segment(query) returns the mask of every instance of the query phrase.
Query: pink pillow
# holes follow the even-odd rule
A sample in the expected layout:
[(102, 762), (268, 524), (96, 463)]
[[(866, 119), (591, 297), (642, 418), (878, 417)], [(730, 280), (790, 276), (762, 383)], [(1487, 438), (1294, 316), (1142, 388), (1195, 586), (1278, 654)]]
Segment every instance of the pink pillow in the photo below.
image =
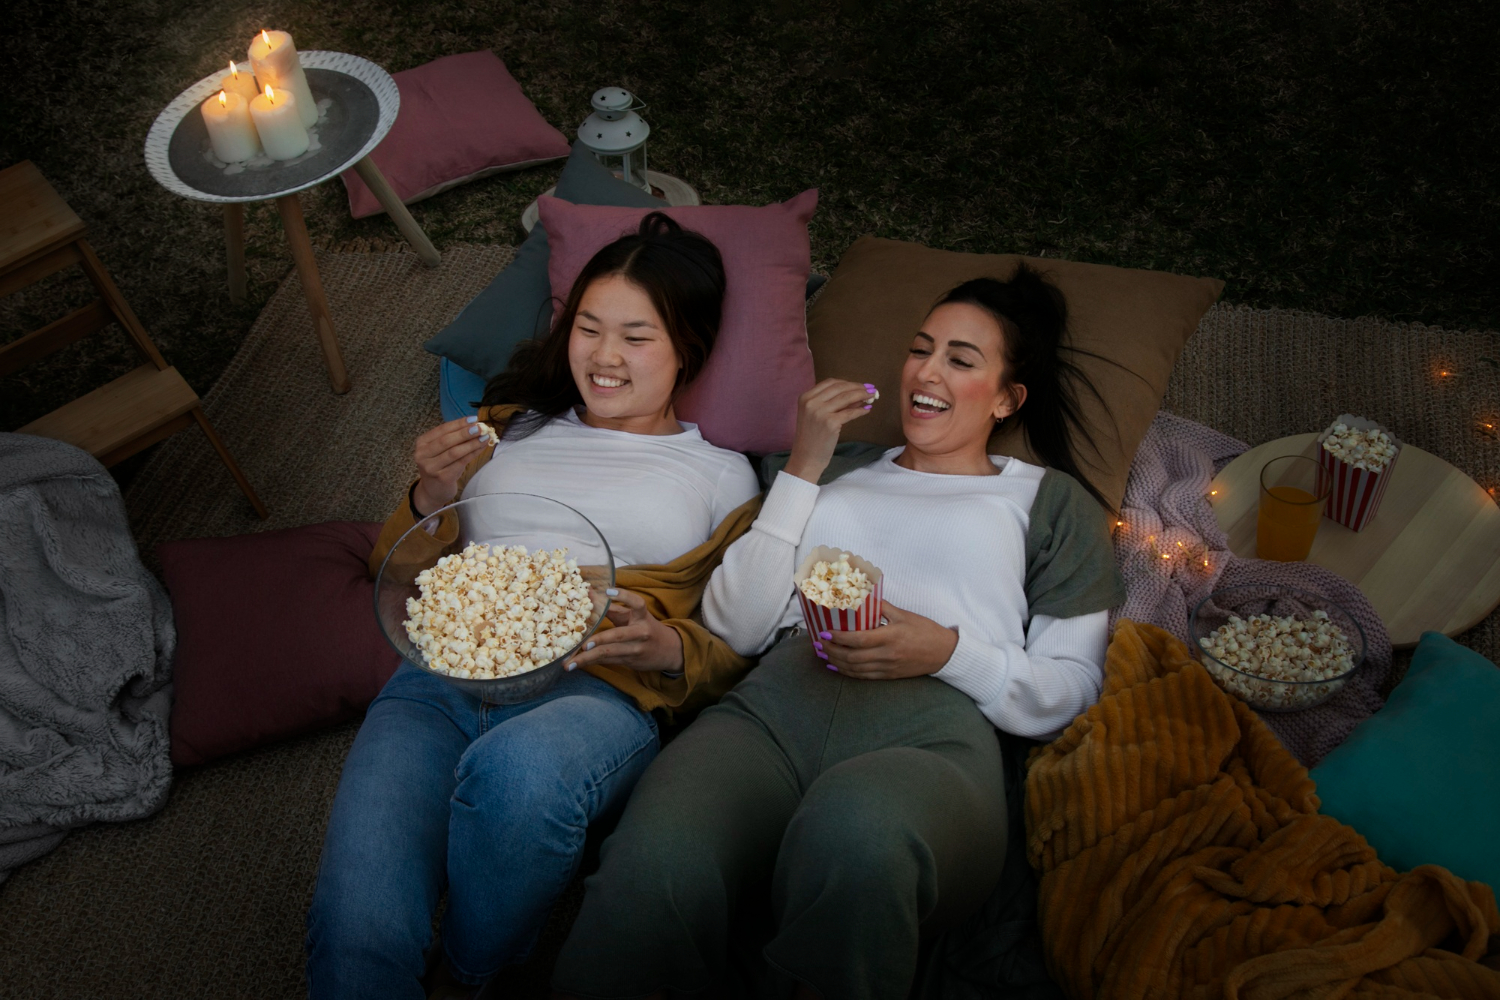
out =
[[(700, 375), (684, 392), (675, 407), (680, 418), (698, 424), (705, 439), (718, 446), (738, 451), (766, 453), (790, 449), (794, 435), (797, 397), (814, 384), (814, 368), (806, 333), (805, 298), (810, 259), (808, 223), (817, 205), (818, 191), (813, 188), (786, 202), (762, 207), (736, 206), (698, 206), (665, 208), (665, 214), (711, 240), (721, 252), (728, 280), (721, 329), (711, 356)], [(550, 251), (548, 274), (553, 295), (564, 300), (588, 260), (602, 247), (637, 228), (642, 217), (652, 210), (576, 205), (546, 195), (539, 199), (540, 222), (546, 229)]]
[(194, 764), (357, 718), (401, 662), (377, 625), (366, 560), (382, 527), (379, 523), (331, 522), (257, 534), (162, 543), (157, 549), (173, 604), (178, 640), (174, 669), (175, 696), (170, 718), (171, 756), (175, 765)]
[[(545, 121), (495, 53), (485, 50), (440, 58), (419, 67), (393, 74), (402, 100), (397, 118), (391, 130), (370, 155), (403, 203), (414, 203), (457, 185), (502, 171), (513, 170), (569, 156), (570, 147), (564, 135)], [(353, 218), (363, 218), (384, 211), (370, 190), (352, 169), (343, 174)]]

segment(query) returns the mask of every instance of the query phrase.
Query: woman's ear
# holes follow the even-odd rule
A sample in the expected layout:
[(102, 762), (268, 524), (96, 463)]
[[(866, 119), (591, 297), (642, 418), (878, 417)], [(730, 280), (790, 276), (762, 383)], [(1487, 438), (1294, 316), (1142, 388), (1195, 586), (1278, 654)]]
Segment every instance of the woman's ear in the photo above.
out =
[(994, 405), (993, 416), (996, 421), (1002, 420), (1014, 414), (1023, 404), (1027, 395), (1026, 386), (1018, 384), (1012, 384), (999, 394)]

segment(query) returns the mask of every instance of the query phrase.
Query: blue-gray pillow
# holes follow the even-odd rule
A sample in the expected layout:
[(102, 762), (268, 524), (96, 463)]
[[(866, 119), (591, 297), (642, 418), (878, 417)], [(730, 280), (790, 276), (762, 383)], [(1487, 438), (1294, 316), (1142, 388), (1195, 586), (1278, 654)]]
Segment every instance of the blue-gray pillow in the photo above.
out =
[(1407, 673), (1381, 709), (1358, 726), (1345, 743), (1330, 753), (1309, 775), (1316, 783), (1322, 811), (1361, 832), (1386, 864), (1403, 871), (1428, 863), (1440, 865), (1464, 879), (1485, 882), (1500, 894), (1500, 727), (1500, 670), (1483, 656), (1434, 631), (1423, 634)]
[[(516, 345), (549, 328), (553, 316), (548, 271), (549, 253), (545, 229), (537, 224), (519, 248), (513, 261), (442, 330), (423, 345), (427, 351), (444, 357), (487, 380), (503, 371)], [(576, 142), (563, 170), (555, 192), (557, 197), (575, 204), (638, 208), (665, 206), (665, 202), (616, 177)]]

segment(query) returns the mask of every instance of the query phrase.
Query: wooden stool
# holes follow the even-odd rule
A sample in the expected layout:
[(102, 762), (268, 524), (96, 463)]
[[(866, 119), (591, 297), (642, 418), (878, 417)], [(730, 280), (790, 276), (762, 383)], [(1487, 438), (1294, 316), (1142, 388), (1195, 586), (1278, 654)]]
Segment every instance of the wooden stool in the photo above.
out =
[(69, 265), (79, 264), (100, 296), (93, 302), (0, 348), (0, 377), (4, 377), (65, 346), (118, 322), (148, 363), (22, 427), (17, 431), (61, 440), (88, 451), (109, 467), (197, 422), (260, 517), (267, 518), (268, 512), (202, 411), (199, 398), (174, 367), (167, 364), (84, 237), (85, 226), (29, 160), (0, 171), (0, 273), (0, 296), (7, 296)]

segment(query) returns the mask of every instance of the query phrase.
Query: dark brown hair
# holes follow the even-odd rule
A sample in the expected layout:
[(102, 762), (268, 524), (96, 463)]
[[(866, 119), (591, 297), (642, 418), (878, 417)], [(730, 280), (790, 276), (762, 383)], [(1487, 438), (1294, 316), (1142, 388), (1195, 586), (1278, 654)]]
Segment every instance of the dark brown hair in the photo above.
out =
[(1025, 385), (1027, 392), (1025, 402), (1012, 415), (1021, 425), (1032, 453), (1044, 464), (1073, 476), (1106, 509), (1112, 507), (1081, 469), (1074, 434), (1097, 450), (1097, 445), (1081, 413), (1075, 386), (1082, 387), (1103, 403), (1103, 399), (1093, 382), (1067, 355), (1082, 354), (1097, 358), (1101, 357), (1066, 344), (1067, 309), (1064, 297), (1057, 287), (1022, 262), (1010, 279), (977, 278), (963, 283), (946, 293), (937, 304), (962, 303), (978, 307), (993, 317), (1000, 326), (1005, 364), (1004, 386)]
[(608, 244), (591, 258), (577, 278), (545, 338), (518, 345), (505, 370), (487, 384), (481, 405), (520, 404), (528, 413), (511, 423), (515, 436), (525, 436), (582, 401), (569, 365), (568, 348), (571, 332), (584, 293), (597, 279), (619, 275), (643, 290), (660, 316), (681, 364), (673, 398), (703, 370), (719, 331), (726, 280), (720, 251), (709, 239), (682, 227), (664, 213), (652, 212), (643, 218), (637, 231)]

